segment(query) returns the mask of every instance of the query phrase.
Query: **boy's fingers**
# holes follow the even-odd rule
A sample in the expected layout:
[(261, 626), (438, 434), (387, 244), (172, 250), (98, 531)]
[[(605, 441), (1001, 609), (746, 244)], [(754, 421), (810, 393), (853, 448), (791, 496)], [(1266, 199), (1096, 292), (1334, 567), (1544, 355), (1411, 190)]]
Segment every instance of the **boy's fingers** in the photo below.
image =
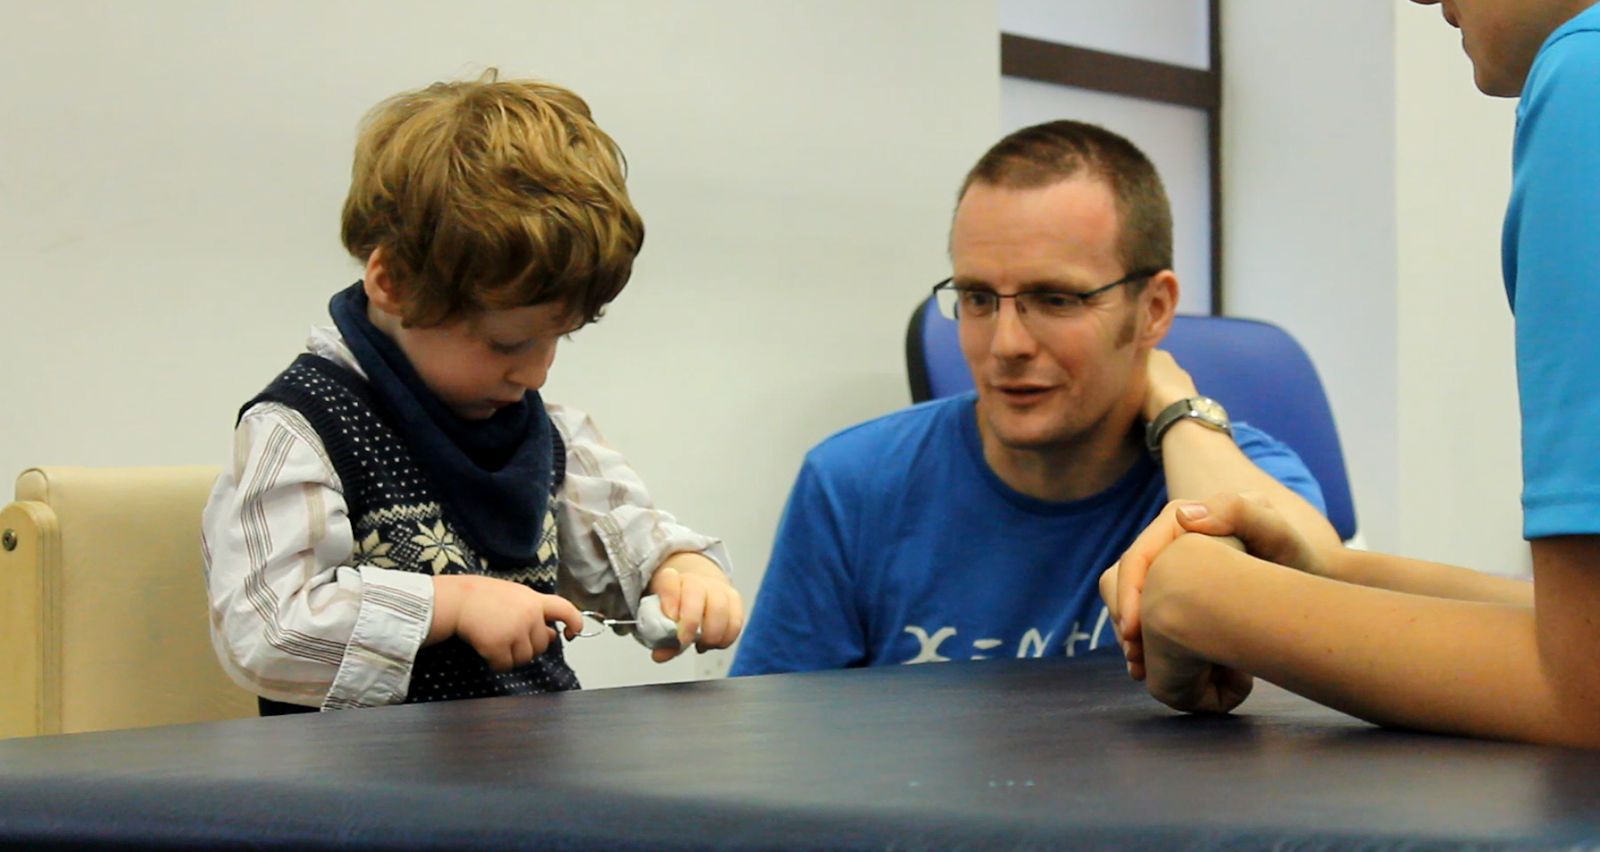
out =
[(652, 592), (658, 596), (661, 604), (662, 613), (668, 618), (677, 621), (679, 615), (683, 582), (683, 576), (675, 569), (667, 567), (658, 568), (653, 576), (651, 586)]
[(492, 670), (503, 672), (509, 670), (520, 663), (530, 660), (534, 653), (526, 636), (513, 637), (509, 644), (495, 649), (495, 653), (487, 658)]
[(1116, 578), (1115, 608), (1121, 635), (1128, 639), (1135, 639), (1140, 635), (1141, 627), (1139, 615), (1140, 605), (1139, 597), (1142, 590), (1144, 572), (1148, 569), (1148, 562), (1142, 561), (1136, 556), (1131, 560), (1126, 554), (1118, 563), (1118, 572)]
[(553, 595), (546, 595), (544, 601), (543, 615), (546, 622), (561, 622), (565, 627), (564, 634), (569, 640), (584, 630), (583, 617), (579, 609), (567, 599)]
[(728, 630), (726, 634), (726, 645), (730, 645), (737, 640), (742, 631), (744, 620), (744, 609), (741, 595), (738, 591), (730, 586), (729, 591), (730, 598)]
[(704, 616), (699, 632), (699, 639), (696, 645), (703, 651), (712, 648), (722, 647), (726, 645), (725, 636), (729, 621), (728, 594), (724, 589), (714, 588), (707, 591)]
[(669, 661), (682, 652), (683, 648), (681, 646), (676, 648), (657, 648), (652, 650), (651, 655), (653, 660), (658, 663), (663, 663)]
[(1120, 635), (1126, 639), (1137, 639), (1140, 634), (1140, 599), (1145, 578), (1151, 563), (1167, 545), (1186, 532), (1178, 520), (1178, 510), (1194, 505), (1194, 501), (1170, 501), (1157, 516), (1134, 540), (1117, 563), (1118, 572), (1115, 611)]
[(1118, 625), (1117, 586), (1120, 563), (1113, 563), (1113, 565), (1103, 571), (1098, 580), (1098, 590), (1114, 626)]
[(554, 630), (542, 621), (530, 626), (526, 639), (527, 645), (532, 651), (529, 655), (518, 660), (519, 664), (524, 663), (544, 653), (554, 636)]
[(1303, 543), (1284, 519), (1264, 499), (1248, 494), (1222, 494), (1205, 501), (1203, 516), (1193, 519), (1183, 512), (1178, 513), (1177, 520), (1186, 530), (1218, 537), (1232, 536), (1241, 541), (1245, 551), (1268, 561), (1292, 565), (1303, 558)]
[[(684, 582), (681, 587), (678, 615), (674, 618), (678, 625), (677, 637), (680, 645), (686, 647), (693, 643), (701, 625), (706, 603), (706, 588), (702, 582)], [(663, 601), (663, 612), (667, 610)]]

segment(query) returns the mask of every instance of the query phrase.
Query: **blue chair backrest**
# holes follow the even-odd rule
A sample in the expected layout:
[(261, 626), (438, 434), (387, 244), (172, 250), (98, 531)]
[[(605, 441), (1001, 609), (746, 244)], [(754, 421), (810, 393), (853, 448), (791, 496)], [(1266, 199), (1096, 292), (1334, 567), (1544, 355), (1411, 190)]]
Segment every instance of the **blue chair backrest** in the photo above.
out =
[[(1178, 315), (1162, 344), (1191, 375), (1200, 391), (1224, 404), (1233, 419), (1246, 421), (1289, 445), (1298, 453), (1321, 485), (1330, 521), (1342, 539), (1347, 541), (1356, 534), (1356, 520), (1346, 469), (1330, 407), (1315, 368), (1301, 346), (1284, 330), (1266, 322), (1226, 317)], [(943, 317), (931, 296), (913, 314), (906, 340), (908, 370), (914, 403), (972, 390), (973, 382), (959, 347), (955, 321)]]

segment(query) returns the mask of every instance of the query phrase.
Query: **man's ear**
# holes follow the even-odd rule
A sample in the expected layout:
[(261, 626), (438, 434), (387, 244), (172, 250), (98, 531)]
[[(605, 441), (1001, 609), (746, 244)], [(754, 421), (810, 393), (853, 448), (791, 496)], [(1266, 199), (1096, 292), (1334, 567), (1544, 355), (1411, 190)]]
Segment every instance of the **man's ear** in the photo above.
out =
[(1178, 279), (1173, 271), (1169, 269), (1159, 272), (1148, 280), (1140, 295), (1142, 306), (1142, 317), (1138, 342), (1141, 349), (1155, 348), (1168, 332), (1178, 305), (1180, 294)]
[(370, 251), (363, 274), (363, 289), (370, 303), (376, 308), (384, 313), (399, 317), (403, 312), (393, 279), (388, 270), (384, 248), (379, 246)]

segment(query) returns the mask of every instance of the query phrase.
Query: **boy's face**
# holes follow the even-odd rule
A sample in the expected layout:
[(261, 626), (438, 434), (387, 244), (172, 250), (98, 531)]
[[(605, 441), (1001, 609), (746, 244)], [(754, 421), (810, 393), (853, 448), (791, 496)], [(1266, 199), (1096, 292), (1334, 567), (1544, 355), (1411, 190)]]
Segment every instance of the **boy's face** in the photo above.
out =
[(396, 342), (428, 389), (459, 417), (470, 420), (490, 419), (498, 410), (521, 400), (528, 390), (537, 390), (544, 384), (561, 338), (577, 328), (565, 304), (553, 303), (478, 312), (431, 327), (406, 327), (401, 323), (402, 306), (397, 300), (384, 264), (382, 248), (371, 252), (363, 280), (370, 321)]
[(500, 409), (520, 401), (527, 391), (539, 389), (545, 383), (560, 338), (575, 329), (564, 304), (550, 303), (526, 307), (486, 311), (427, 328), (407, 328), (396, 322), (388, 330), (427, 387), (456, 415), (467, 420), (486, 420)]
[(1424, 5), (1439, 5), (1446, 21), (1461, 30), (1463, 47), (1473, 64), (1476, 85), (1485, 94), (1504, 97), (1519, 97), (1527, 75), (1539, 48), (1547, 36), (1563, 23), (1591, 4), (1594, 0), (1413, 0)]

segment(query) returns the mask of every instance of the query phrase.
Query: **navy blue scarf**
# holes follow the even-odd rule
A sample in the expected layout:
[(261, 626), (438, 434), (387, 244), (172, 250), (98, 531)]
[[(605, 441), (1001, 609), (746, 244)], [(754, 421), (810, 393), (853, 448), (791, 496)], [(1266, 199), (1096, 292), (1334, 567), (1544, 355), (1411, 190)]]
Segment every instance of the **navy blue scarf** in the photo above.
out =
[(535, 561), (552, 482), (552, 425), (538, 392), (527, 392), (521, 401), (503, 408), (484, 421), (466, 420), (453, 414), (425, 385), (398, 345), (368, 319), (368, 300), (360, 281), (335, 295), (328, 306), (334, 321), (377, 396), (389, 419), (440, 497), (445, 515), (479, 554), (500, 570)]

